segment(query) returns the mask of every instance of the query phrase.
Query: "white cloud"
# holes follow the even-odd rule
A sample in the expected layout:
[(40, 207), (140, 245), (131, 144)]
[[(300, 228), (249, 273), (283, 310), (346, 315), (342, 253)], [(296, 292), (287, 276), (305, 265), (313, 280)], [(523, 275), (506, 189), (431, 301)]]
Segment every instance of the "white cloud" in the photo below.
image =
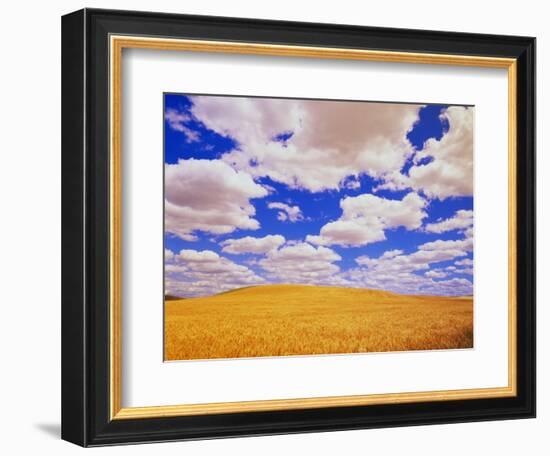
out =
[(465, 257), (471, 249), (470, 244), (462, 240), (456, 241), (443, 241), (440, 240), (420, 245), (417, 251), (410, 254), (394, 255), (383, 255), (378, 258), (372, 258), (365, 256), (358, 257), (356, 261), (359, 265), (366, 266), (370, 269), (374, 269), (383, 270), (387, 272), (409, 272), (428, 269), (431, 264), (456, 259), (454, 258)]
[(411, 192), (401, 200), (394, 200), (382, 198), (371, 194), (364, 194), (354, 197), (346, 197), (339, 203), (343, 213), (339, 220), (327, 224), (322, 227), (318, 236), (308, 235), (306, 241), (319, 245), (331, 245), (354, 246), (364, 245), (386, 239), (384, 231), (388, 229), (395, 228), (402, 226), (410, 230), (419, 228), (427, 215), (424, 209), (427, 203), (418, 194)]
[(269, 235), (262, 238), (257, 238), (248, 236), (238, 239), (228, 239), (220, 243), (222, 247), (222, 251), (229, 253), (236, 254), (250, 253), (257, 254), (264, 254), (280, 246), (285, 243), (285, 238), (281, 235)]
[[(300, 188), (315, 192), (327, 189), (338, 189), (345, 185), (345, 179), (349, 176), (357, 176), (364, 173), (377, 177), (399, 169), (414, 150), (405, 136), (417, 119), (420, 105), (306, 100), (282, 100), (261, 98), (209, 97), (192, 97), (193, 105), (191, 109), (193, 116), (207, 127), (222, 135), (232, 137), (239, 146), (221, 158), (237, 169), (243, 170), (256, 177), (265, 176), (294, 188)], [(274, 139), (283, 132), (291, 132), (292, 136), (284, 142)]]
[(465, 239), (451, 240), (438, 240), (426, 243), (419, 246), (419, 250), (428, 251), (443, 251), (454, 250), (473, 251), (473, 238), (463, 238)]
[(333, 263), (341, 260), (341, 257), (331, 249), (322, 246), (316, 247), (306, 243), (295, 243), (292, 245), (283, 247), (278, 250), (274, 250), (267, 253), (266, 257), (259, 261), (260, 267), (266, 271), (269, 278), (277, 282), (288, 283), (319, 284), (333, 284), (336, 282), (345, 283), (335, 276), (341, 269)]
[(169, 125), (169, 127), (184, 134), (188, 143), (193, 142), (199, 141), (200, 135), (195, 131), (185, 125), (185, 124), (193, 119), (190, 116), (184, 113), (179, 112), (174, 109), (167, 109), (165, 114), (165, 118)]
[(254, 206), (250, 203), (250, 199), (263, 197), (267, 195), (267, 190), (254, 182), (251, 176), (241, 171), (236, 171), (222, 161), (216, 160), (181, 160), (176, 164), (165, 164), (165, 231), (174, 234), (185, 240), (196, 240), (193, 231), (201, 231), (217, 234), (223, 234), (232, 232), (236, 229), (256, 230), (260, 227), (259, 222), (253, 218), (255, 211)]
[(464, 278), (438, 279), (436, 280), (432, 277), (411, 272), (387, 273), (358, 268), (350, 271), (346, 274), (355, 285), (369, 288), (395, 292), (403, 294), (426, 295), (465, 296), (473, 294), (473, 287), (472, 282)]
[(385, 226), (392, 227), (403, 226), (409, 229), (415, 229), (420, 227), (423, 219), (427, 216), (424, 210), (426, 203), (418, 194), (411, 192), (401, 200), (386, 199), (370, 194), (364, 194), (354, 197), (348, 197), (343, 199), (341, 203), (341, 207), (343, 211), (343, 216), (347, 219), (368, 218), (372, 217), (382, 220)]
[(188, 268), (184, 266), (176, 264), (168, 263), (165, 264), (165, 268), (164, 270), (166, 275), (171, 275), (177, 273), (183, 273), (188, 271)]
[(165, 261), (169, 261), (173, 260), (174, 256), (174, 252), (173, 252), (170, 250), (165, 248), (164, 251), (164, 255)]
[[(467, 238), (456, 240), (438, 240), (420, 245), (416, 251), (410, 254), (395, 254), (395, 250), (386, 252), (377, 258), (371, 258), (367, 256), (361, 256), (355, 259), (359, 267), (351, 270), (343, 274), (358, 286), (362, 286), (410, 294), (453, 295), (471, 295), (473, 291), (473, 285), (469, 280), (462, 278), (455, 278), (444, 280), (433, 280), (446, 278), (448, 274), (441, 269), (432, 267), (440, 263), (466, 257), (473, 247), (472, 239)], [(450, 272), (466, 274), (470, 273), (465, 269), (459, 270), (454, 266), (444, 268)]]
[(402, 255), (404, 252), (401, 250), (396, 249), (394, 250), (390, 250), (383, 253), (382, 258), (386, 259), (387, 258), (393, 258), (397, 256)]
[(345, 181), (344, 180), (343, 187), (348, 189), (355, 190), (359, 189), (361, 187), (361, 183), (357, 178), (353, 178)]
[[(452, 106), (443, 111), (440, 117), (449, 123), (449, 129), (439, 141), (434, 138), (428, 139), (424, 145), (423, 149), (414, 156), (415, 164), (411, 167), (407, 176), (397, 172), (386, 175), (386, 183), (377, 188), (394, 190), (408, 188), (424, 192), (428, 197), (442, 199), (453, 196), (471, 196), (473, 192), (473, 145), (474, 109), (457, 106)], [(429, 157), (433, 160), (423, 165), (421, 160)]]
[[(192, 234), (181, 232), (177, 234), (178, 237), (186, 241), (193, 242), (198, 240), (198, 236)], [(167, 233), (170, 232), (168, 229), (166, 231)], [(172, 211), (171, 215), (174, 215)]]
[(423, 274), (427, 277), (434, 278), (444, 278), (448, 275), (446, 273), (440, 270), (431, 270), (426, 272)]
[(194, 250), (190, 249), (182, 249), (177, 256), (177, 259), (187, 263), (194, 264), (204, 263), (202, 264), (210, 263), (216, 263), (220, 259), (219, 255), (215, 252), (209, 250), (199, 251)]
[(458, 266), (473, 266), (474, 263), (472, 259), (467, 258), (459, 261), (456, 261), (454, 264)]
[(321, 229), (319, 235), (308, 235), (306, 238), (307, 241), (317, 245), (339, 245), (347, 247), (365, 245), (376, 242), (381, 241), (385, 239), (384, 228), (382, 224), (376, 219), (367, 224), (365, 219), (360, 219), (356, 220), (340, 220), (326, 224)]
[(427, 232), (440, 233), (456, 230), (464, 230), (472, 227), (473, 223), (473, 215), (474, 215), (472, 210), (458, 210), (453, 217), (434, 223), (428, 224), (425, 229)]
[(189, 249), (183, 249), (174, 257), (175, 263), (165, 265), (166, 277), (166, 293), (186, 297), (190, 296), (209, 295), (245, 286), (263, 284), (265, 280), (247, 267), (236, 263), (209, 250), (200, 251)]
[(473, 140), (474, 112), (473, 108), (449, 107), (441, 114), (449, 123), (449, 131), (438, 141), (434, 138), (430, 138), (425, 144), (423, 150), (415, 156), (415, 160), (420, 160), (425, 157), (433, 157), (433, 161), (425, 165), (413, 166), (409, 171), (409, 175), (413, 188), (421, 189), (430, 197), (442, 199), (451, 196), (471, 196), (473, 192)]
[(299, 206), (291, 206), (287, 204), (280, 202), (272, 202), (268, 204), (268, 209), (278, 209), (279, 211), (277, 215), (278, 220), (282, 221), (286, 221), (295, 222), (300, 221), (304, 219), (303, 215)]

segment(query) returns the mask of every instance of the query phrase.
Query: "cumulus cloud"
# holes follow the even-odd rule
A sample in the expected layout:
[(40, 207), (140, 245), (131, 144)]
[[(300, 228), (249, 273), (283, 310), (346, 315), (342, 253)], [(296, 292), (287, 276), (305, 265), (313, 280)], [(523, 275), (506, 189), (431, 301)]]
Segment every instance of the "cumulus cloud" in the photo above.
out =
[(450, 250), (473, 251), (473, 238), (463, 238), (465, 239), (449, 240), (437, 240), (422, 244), (419, 246), (419, 250), (426, 251), (446, 251)]
[(425, 209), (427, 202), (418, 195), (412, 191), (401, 200), (386, 199), (370, 194), (364, 194), (353, 197), (346, 197), (339, 203), (343, 213), (339, 220), (327, 224), (322, 227), (319, 235), (308, 235), (306, 240), (317, 245), (330, 245), (353, 246), (365, 245), (386, 239), (385, 230), (402, 226), (410, 230), (417, 229), (422, 225), (422, 221), (427, 215)]
[(186, 123), (192, 120), (192, 119), (188, 114), (182, 113), (174, 109), (168, 108), (165, 113), (165, 119), (168, 123), (169, 127), (174, 130), (185, 134), (186, 142), (190, 143), (199, 141), (200, 136), (197, 132), (186, 125)]
[(473, 223), (473, 215), (474, 215), (472, 210), (458, 210), (453, 217), (434, 223), (428, 224), (425, 229), (427, 232), (440, 233), (456, 230), (464, 230), (472, 227)]
[(433, 161), (425, 165), (415, 165), (409, 171), (409, 175), (413, 188), (421, 189), (430, 197), (442, 199), (451, 196), (471, 196), (473, 192), (473, 142), (474, 112), (473, 108), (455, 107), (449, 107), (441, 115), (449, 122), (449, 130), (439, 141), (431, 137), (424, 146), (423, 150), (414, 157), (417, 162), (426, 157), (432, 157)]
[(472, 250), (473, 246), (470, 239), (452, 240), (448, 241), (442, 240), (421, 244), (415, 252), (410, 254), (390, 255), (385, 254), (377, 258), (371, 258), (367, 256), (360, 256), (355, 260), (359, 265), (366, 266), (372, 269), (379, 269), (388, 272), (407, 272), (428, 269), (432, 263), (437, 263), (467, 256), (468, 252)]
[(342, 259), (339, 255), (331, 249), (321, 246), (315, 247), (307, 243), (300, 242), (268, 252), (265, 258), (261, 259), (258, 264), (267, 274), (270, 279), (278, 282), (312, 284), (326, 284), (345, 283), (341, 280), (338, 280), (335, 276), (341, 269), (334, 263)]
[[(451, 106), (441, 113), (441, 119), (448, 121), (449, 129), (440, 140), (433, 138), (428, 139), (424, 145), (423, 149), (414, 155), (414, 164), (409, 170), (407, 176), (395, 171), (385, 176), (386, 182), (377, 188), (395, 190), (409, 188), (423, 192), (430, 198), (444, 199), (453, 196), (473, 196), (473, 145), (474, 109), (470, 107)], [(428, 163), (424, 163), (424, 159), (429, 159)]]
[(454, 266), (448, 267), (444, 270), (433, 266), (443, 262), (466, 257), (473, 248), (473, 243), (471, 238), (455, 240), (438, 240), (422, 244), (412, 254), (395, 253), (395, 251), (389, 251), (376, 258), (361, 256), (355, 259), (359, 267), (346, 272), (349, 279), (360, 286), (362, 286), (411, 294), (452, 295), (471, 295), (473, 291), (473, 283), (463, 278), (454, 278), (442, 280), (449, 275), (446, 271), (450, 271), (454, 273), (469, 274), (466, 269), (459, 270)]
[[(200, 251), (189, 249), (184, 249), (174, 256), (173, 263), (165, 265), (166, 281), (166, 293), (186, 297), (193, 296), (210, 295), (224, 291), (245, 286), (263, 284), (265, 280), (247, 267), (236, 263), (209, 250)], [(214, 275), (216, 280), (211, 280)]]
[(455, 296), (465, 296), (473, 294), (473, 285), (471, 281), (465, 278), (437, 279), (414, 273), (409, 272), (395, 273), (391, 274), (378, 271), (371, 271), (363, 269), (352, 269), (346, 275), (358, 286), (395, 292), (403, 294), (426, 295)]
[(454, 268), (454, 272), (458, 274), (471, 275), (473, 275), (474, 271), (473, 268), (474, 264), (473, 260), (469, 258), (467, 258), (457, 261), (453, 262), (455, 266), (451, 266)]
[(357, 178), (353, 178), (345, 181), (344, 180), (343, 187), (347, 189), (356, 190), (360, 188), (361, 187), (361, 183)]
[(400, 250), (396, 249), (394, 250), (390, 250), (383, 253), (382, 258), (393, 258), (397, 256), (401, 255), (404, 253), (403, 250)]
[(268, 204), (268, 209), (274, 209), (279, 210), (277, 214), (278, 220), (282, 221), (286, 221), (295, 222), (300, 221), (304, 219), (303, 215), (299, 206), (291, 206), (287, 204), (280, 202), (272, 202)]
[(423, 274), (427, 277), (434, 278), (445, 278), (447, 275), (448, 274), (440, 270), (431, 270), (426, 272)]
[(236, 229), (255, 230), (260, 227), (259, 222), (253, 218), (256, 210), (249, 200), (263, 197), (268, 194), (267, 190), (253, 180), (251, 176), (244, 172), (235, 170), (222, 161), (216, 160), (181, 160), (176, 164), (165, 164), (165, 231), (190, 241), (196, 240), (195, 231), (201, 231), (216, 234), (223, 234), (232, 232)]
[(217, 253), (209, 250), (199, 251), (194, 250), (190, 249), (184, 249), (179, 252), (176, 258), (184, 263), (188, 263), (194, 265), (211, 263), (209, 264), (217, 263), (220, 258)]
[(236, 254), (252, 253), (253, 254), (264, 254), (280, 246), (285, 243), (285, 238), (281, 235), (270, 235), (260, 238), (251, 237), (249, 236), (238, 239), (228, 239), (220, 243), (222, 247), (222, 251), (229, 253)]
[[(243, 170), (255, 177), (269, 176), (274, 181), (313, 192), (342, 188), (348, 176), (358, 176), (364, 173), (376, 178), (400, 169), (413, 150), (406, 136), (418, 117), (419, 105), (306, 100), (283, 100), (260, 98), (209, 97), (192, 97), (192, 115), (209, 129), (235, 140), (238, 146), (221, 158), (237, 169)], [(284, 132), (285, 141), (279, 140)]]
[(173, 252), (170, 250), (165, 248), (164, 251), (164, 255), (165, 261), (171, 261), (174, 257), (174, 252)]
[(472, 259), (462, 259), (464, 260), (456, 261), (454, 264), (458, 266), (473, 266), (474, 263)]
[(165, 266), (165, 273), (169, 276), (173, 274), (179, 273), (183, 273), (188, 271), (188, 268), (184, 266), (177, 264), (170, 263), (166, 263)]

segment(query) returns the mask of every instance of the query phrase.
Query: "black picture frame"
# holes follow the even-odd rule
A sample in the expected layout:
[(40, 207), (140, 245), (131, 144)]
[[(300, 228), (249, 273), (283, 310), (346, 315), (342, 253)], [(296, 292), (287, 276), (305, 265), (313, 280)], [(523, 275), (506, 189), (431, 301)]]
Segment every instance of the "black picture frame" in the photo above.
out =
[[(325, 431), (524, 418), (535, 418), (535, 94), (535, 38), (489, 35), (214, 17), (90, 9), (85, 9), (66, 15), (62, 20), (62, 438), (82, 446)], [(213, 415), (117, 420), (110, 420), (109, 279), (109, 38), (113, 34), (266, 43), (292, 45), (517, 58), (517, 221), (517, 294), (517, 395), (513, 397), (292, 410), (233, 413)]]

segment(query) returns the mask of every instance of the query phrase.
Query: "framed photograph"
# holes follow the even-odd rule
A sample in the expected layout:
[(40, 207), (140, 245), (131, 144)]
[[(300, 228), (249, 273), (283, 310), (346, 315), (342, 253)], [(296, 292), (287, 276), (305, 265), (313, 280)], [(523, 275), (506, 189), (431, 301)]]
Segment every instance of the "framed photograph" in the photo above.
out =
[(62, 148), (63, 208), (62, 265), (62, 438), (85, 446), (535, 417), (535, 38), (86, 9), (62, 17)]

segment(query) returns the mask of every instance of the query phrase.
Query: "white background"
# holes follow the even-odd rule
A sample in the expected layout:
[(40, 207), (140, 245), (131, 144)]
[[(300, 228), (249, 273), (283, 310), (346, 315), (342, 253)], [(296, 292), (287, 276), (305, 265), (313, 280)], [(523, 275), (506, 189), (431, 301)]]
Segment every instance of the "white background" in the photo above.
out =
[[(1, 46), (3, 62), (0, 78), (0, 149), (1, 153), (0, 184), (2, 215), (0, 250), (2, 273), (1, 302), (4, 310), (0, 333), (2, 368), (0, 393), (1, 447), (6, 454), (72, 454), (82, 450), (59, 439), (60, 366), (60, 15), (85, 6), (127, 9), (156, 10), (191, 13), (428, 29), (453, 30), (488, 33), (533, 35), (538, 37), (538, 81), (548, 80), (549, 32), (543, 2), (525, 0), (521, 2), (471, 1), (442, 5), (440, 0), (419, 2), (395, 1), (369, 3), (343, 0), (336, 2), (300, 2), (283, 0), (268, 2), (205, 0), (198, 2), (89, 0), (85, 3), (74, 1), (43, 2), (11, 2), (4, 6), (0, 20)], [(544, 130), (538, 128), (538, 219), (539, 227), (538, 360), (538, 419), (532, 420), (447, 425), (438, 426), (164, 444), (98, 449), (93, 454), (174, 454), (184, 452), (191, 455), (244, 454), (322, 454), (347, 453), (447, 455), (483, 454), (547, 454), (549, 445), (547, 436), (550, 425), (549, 364), (550, 336), (543, 323), (550, 317), (545, 305), (550, 299), (548, 284), (550, 246), (543, 233), (550, 231), (550, 221), (543, 205), (550, 189), (543, 176), (549, 165), (544, 149)], [(550, 98), (543, 84), (538, 84), (539, 127), (550, 114)]]
[[(123, 374), (122, 403), (124, 407), (389, 393), (499, 387), (508, 386), (507, 231), (500, 229), (508, 223), (507, 200), (508, 158), (507, 71), (500, 69), (452, 67), (373, 62), (312, 60), (274, 57), (212, 55), (141, 50), (126, 50), (123, 59), (123, 202)], [(475, 104), (474, 185), (475, 233), (474, 350), (436, 350), (419, 352), (263, 358), (162, 363), (163, 234), (162, 91), (170, 92), (213, 93), (343, 99), (439, 102)], [(494, 281), (500, 284), (495, 291)]]

